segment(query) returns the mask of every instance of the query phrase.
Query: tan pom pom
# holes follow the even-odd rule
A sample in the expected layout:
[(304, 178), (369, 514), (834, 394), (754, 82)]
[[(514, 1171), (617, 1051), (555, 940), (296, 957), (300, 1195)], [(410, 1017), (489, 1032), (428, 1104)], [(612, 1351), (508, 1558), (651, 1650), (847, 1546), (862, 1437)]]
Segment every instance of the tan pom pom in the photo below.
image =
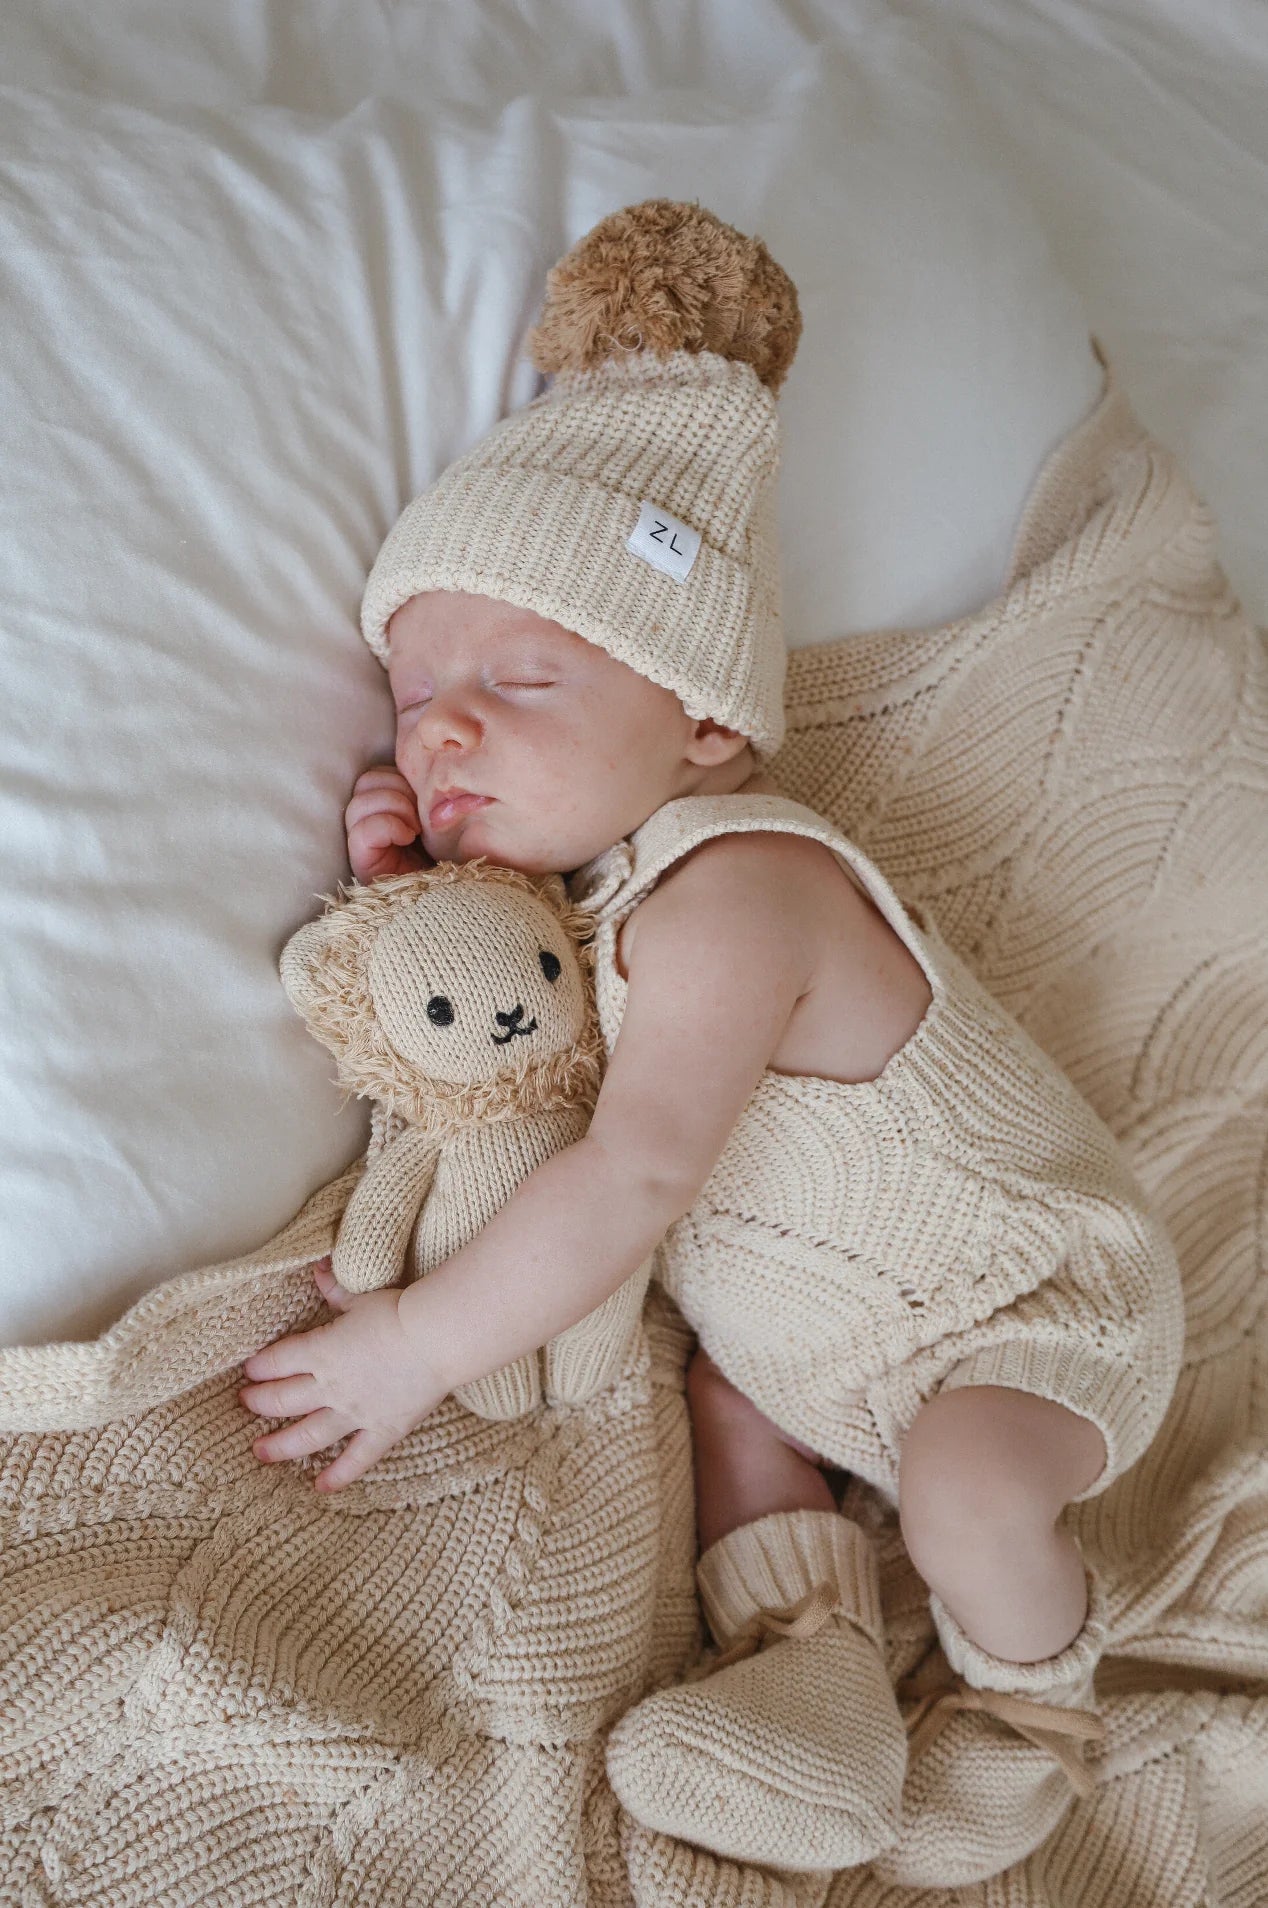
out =
[(548, 273), (543, 314), (528, 340), (531, 358), (540, 371), (586, 370), (636, 349), (664, 356), (675, 350), (707, 351), (751, 365), (762, 382), (777, 393), (794, 358), (802, 325), (795, 286), (757, 238), (748, 238), (696, 204), (654, 199), (619, 210), (596, 225)]

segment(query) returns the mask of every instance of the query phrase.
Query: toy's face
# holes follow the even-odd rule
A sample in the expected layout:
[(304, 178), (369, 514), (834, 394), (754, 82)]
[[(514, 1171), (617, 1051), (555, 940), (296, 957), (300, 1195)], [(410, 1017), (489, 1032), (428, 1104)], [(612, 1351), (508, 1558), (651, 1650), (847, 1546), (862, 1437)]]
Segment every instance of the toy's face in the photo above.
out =
[(461, 881), (432, 888), (382, 929), (371, 954), (367, 974), (379, 1021), (396, 1051), (430, 1077), (450, 1083), (476, 1083), (506, 1071), (525, 1072), (577, 1042), (585, 1024), (585, 992), (578, 961), (559, 920), (545, 903), (517, 888)]

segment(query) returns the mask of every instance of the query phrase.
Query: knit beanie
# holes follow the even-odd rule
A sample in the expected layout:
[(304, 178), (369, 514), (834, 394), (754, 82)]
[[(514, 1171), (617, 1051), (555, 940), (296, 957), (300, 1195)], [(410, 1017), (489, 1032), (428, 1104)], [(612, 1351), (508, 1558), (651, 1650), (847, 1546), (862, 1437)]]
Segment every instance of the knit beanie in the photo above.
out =
[(546, 391), (497, 426), (406, 507), (378, 553), (361, 603), (361, 633), (386, 666), (388, 620), (413, 594), (438, 588), (502, 599), (554, 620), (677, 695), (690, 718), (709, 718), (746, 736), (762, 759), (774, 754), (783, 738), (785, 653), (780, 615), (776, 496), (779, 436), (775, 397), (795, 354), (801, 323), (795, 287), (758, 239), (746, 237), (697, 205), (653, 199), (609, 215), (548, 273), (542, 317), (527, 341), (532, 361), (554, 379)]

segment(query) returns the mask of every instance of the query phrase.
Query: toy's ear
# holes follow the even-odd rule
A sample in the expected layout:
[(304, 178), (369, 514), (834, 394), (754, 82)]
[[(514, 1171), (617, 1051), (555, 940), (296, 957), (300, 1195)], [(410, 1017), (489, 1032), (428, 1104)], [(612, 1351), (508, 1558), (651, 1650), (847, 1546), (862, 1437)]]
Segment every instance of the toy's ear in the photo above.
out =
[(279, 968), (282, 984), (293, 1006), (307, 1021), (317, 1006), (323, 991), (318, 983), (330, 937), (328, 922), (330, 917), (326, 916), (303, 925), (287, 942), (280, 957)]
[(376, 1041), (374, 1005), (366, 984), (365, 963), (381, 922), (383, 904), (372, 891), (353, 890), (351, 897), (338, 901), (328, 896), (326, 912), (294, 933), (280, 954), (279, 970), (284, 990), (314, 1036), (337, 1056), (342, 1076), (350, 1049), (360, 1050)]
[(283, 988), (311, 1033), (337, 1057), (340, 1080), (359, 1093), (370, 1092), (369, 1079), (378, 1077), (374, 1069), (392, 1064), (392, 1053), (379, 1026), (366, 970), (374, 947), (385, 925), (432, 883), (436, 877), (420, 873), (387, 879), (368, 886), (357, 883), (325, 897), (326, 907), (322, 915), (298, 929), (282, 950), (278, 965)]

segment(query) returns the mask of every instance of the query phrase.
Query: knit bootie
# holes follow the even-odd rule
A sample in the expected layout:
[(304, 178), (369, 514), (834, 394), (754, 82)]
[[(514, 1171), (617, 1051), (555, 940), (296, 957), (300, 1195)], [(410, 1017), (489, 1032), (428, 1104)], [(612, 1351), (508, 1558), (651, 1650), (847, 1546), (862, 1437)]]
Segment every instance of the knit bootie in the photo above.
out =
[(1082, 1760), (1083, 1744), (1103, 1738), (1104, 1728), (1092, 1705), (1093, 1674), (1106, 1640), (1103, 1590), (1098, 1576), (1088, 1568), (1089, 1609), (1082, 1629), (1060, 1654), (1024, 1664), (996, 1657), (974, 1644), (935, 1593), (929, 1600), (941, 1646), (897, 1687), (910, 1742), (900, 1836), (873, 1864), (878, 1878), (911, 1887), (954, 1887), (991, 1878), (1027, 1856), (1049, 1836), (1078, 1794), (1091, 1794), (1095, 1785)]
[(696, 1577), (711, 1630), (723, 1649), (686, 1683), (651, 1695), (621, 1719), (608, 1740), (607, 1767), (613, 1790), (630, 1814), (645, 1826), (734, 1859), (787, 1868), (832, 1869), (859, 1865), (893, 1841), (898, 1826), (907, 1746), (902, 1720), (884, 1664), (877, 1560), (867, 1534), (834, 1512), (804, 1510), (771, 1514), (728, 1534), (703, 1553)]

